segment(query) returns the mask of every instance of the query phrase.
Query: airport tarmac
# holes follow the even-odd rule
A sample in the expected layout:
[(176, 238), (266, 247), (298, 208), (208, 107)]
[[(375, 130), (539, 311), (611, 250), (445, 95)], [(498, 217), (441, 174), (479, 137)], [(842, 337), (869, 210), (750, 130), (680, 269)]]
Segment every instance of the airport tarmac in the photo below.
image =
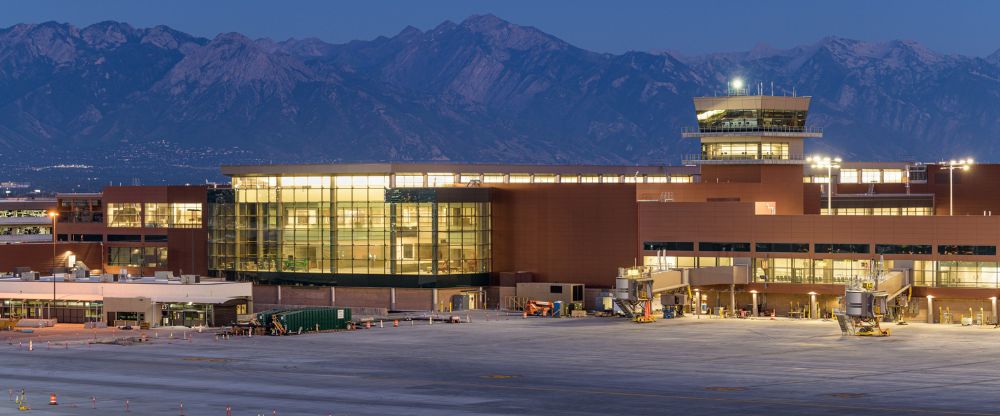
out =
[[(613, 318), (556, 319), (484, 316), (478, 313), (468, 325), (418, 322), (365, 330), (280, 337), (257, 336), (216, 341), (214, 333), (194, 333), (191, 340), (161, 337), (129, 346), (81, 343), (36, 345), (30, 352), (18, 340), (0, 346), (0, 414), (18, 414), (10, 395), (24, 387), (33, 414), (124, 414), (127, 399), (130, 414), (163, 415), (185, 415), (225, 415), (229, 405), (233, 415), (302, 415), (583, 414), (885, 415), (928, 414), (976, 415), (1000, 414), (1000, 329), (919, 324), (892, 327), (891, 338), (842, 337), (835, 322), (796, 320), (734, 320), (685, 318), (640, 325)], [(47, 405), (52, 392), (57, 393), (58, 406)]]

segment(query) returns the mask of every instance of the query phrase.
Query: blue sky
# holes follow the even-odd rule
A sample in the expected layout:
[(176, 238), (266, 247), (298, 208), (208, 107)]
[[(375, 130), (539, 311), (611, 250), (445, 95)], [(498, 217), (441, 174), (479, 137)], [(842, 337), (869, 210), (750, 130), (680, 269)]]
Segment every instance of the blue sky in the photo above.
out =
[(581, 47), (602, 52), (669, 49), (689, 53), (747, 50), (760, 43), (782, 48), (814, 42), (828, 35), (875, 41), (912, 39), (940, 52), (985, 56), (1000, 48), (1000, 1), (944, 1), (854, 0), (820, 1), (801, 0), (727, 1), (678, 1), (506, 0), (502, 1), (458, 0), (419, 1), (409, 0), (383, 1), (286, 0), (282, 1), (236, 0), (176, 0), (158, 1), (120, 0), (91, 1), (77, 0), (4, 1), (0, 26), (52, 20), (84, 25), (104, 20), (121, 20), (140, 27), (164, 24), (195, 35), (211, 37), (221, 32), (237, 31), (252, 37), (290, 38), (315, 37), (334, 43), (394, 34), (407, 25), (427, 30), (446, 20), (459, 21), (472, 14), (492, 13), (518, 24), (534, 26)]

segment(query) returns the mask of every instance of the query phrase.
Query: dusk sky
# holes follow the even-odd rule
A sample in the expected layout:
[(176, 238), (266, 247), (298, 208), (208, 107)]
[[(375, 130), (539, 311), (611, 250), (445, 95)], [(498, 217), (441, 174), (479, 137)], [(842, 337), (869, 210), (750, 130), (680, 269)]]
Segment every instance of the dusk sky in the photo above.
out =
[(811, 43), (829, 35), (872, 41), (899, 39), (915, 40), (939, 52), (986, 56), (1000, 48), (1000, 27), (995, 20), (1000, 14), (1000, 2), (990, 1), (767, 1), (763, 2), (733, 1), (638, 1), (616, 2), (581, 0), (536, 1), (520, 0), (492, 1), (385, 1), (339, 2), (322, 0), (294, 1), (221, 0), (217, 1), (181, 0), (156, 2), (121, 0), (94, 2), (63, 0), (5, 3), (0, 26), (54, 20), (82, 26), (104, 20), (120, 20), (140, 27), (164, 24), (199, 36), (212, 37), (218, 33), (235, 31), (251, 36), (277, 39), (315, 37), (335, 43), (395, 34), (408, 25), (427, 30), (446, 20), (459, 21), (472, 14), (491, 13), (518, 24), (533, 26), (586, 49), (604, 52), (669, 49), (689, 53), (747, 50), (760, 43), (782, 48)]

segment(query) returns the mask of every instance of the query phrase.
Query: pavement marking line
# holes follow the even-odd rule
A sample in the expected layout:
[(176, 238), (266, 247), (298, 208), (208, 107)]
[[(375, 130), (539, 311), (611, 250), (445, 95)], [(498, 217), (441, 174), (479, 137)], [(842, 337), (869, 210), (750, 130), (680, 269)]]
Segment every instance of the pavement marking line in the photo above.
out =
[(183, 357), (182, 360), (184, 361), (207, 362), (218, 363), (227, 362), (230, 360), (225, 358), (203, 357)]
[(720, 398), (652, 393), (627, 392), (607, 390), (569, 389), (550, 387), (515, 386), (499, 385), (486, 385), (479, 383), (467, 383), (435, 382), (434, 384), (457, 384), (465, 386), (477, 386), (489, 388), (500, 388), (516, 390), (528, 390), (548, 392), (595, 394), (603, 395), (690, 400), (760, 404), (791, 405), (806, 407), (854, 410), (919, 413), (928, 414), (974, 416), (998, 416), (1000, 413), (989, 413), (954, 411), (950, 410), (881, 407), (867, 406), (858, 406), (804, 402), (792, 400), (772, 399), (756, 399)]

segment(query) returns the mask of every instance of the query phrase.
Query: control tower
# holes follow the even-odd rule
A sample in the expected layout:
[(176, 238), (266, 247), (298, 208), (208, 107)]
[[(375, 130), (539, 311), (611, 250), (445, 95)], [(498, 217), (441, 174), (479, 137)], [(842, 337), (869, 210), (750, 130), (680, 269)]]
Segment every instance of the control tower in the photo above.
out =
[(725, 96), (694, 98), (698, 128), (685, 130), (682, 137), (700, 139), (702, 153), (685, 157), (684, 164), (716, 165), (721, 164), (782, 164), (805, 165), (803, 139), (822, 137), (822, 130), (807, 127), (806, 123), (811, 96), (786, 96), (764, 95), (762, 84), (755, 87), (756, 95), (750, 95), (748, 87), (741, 80), (737, 79), (730, 82)]

